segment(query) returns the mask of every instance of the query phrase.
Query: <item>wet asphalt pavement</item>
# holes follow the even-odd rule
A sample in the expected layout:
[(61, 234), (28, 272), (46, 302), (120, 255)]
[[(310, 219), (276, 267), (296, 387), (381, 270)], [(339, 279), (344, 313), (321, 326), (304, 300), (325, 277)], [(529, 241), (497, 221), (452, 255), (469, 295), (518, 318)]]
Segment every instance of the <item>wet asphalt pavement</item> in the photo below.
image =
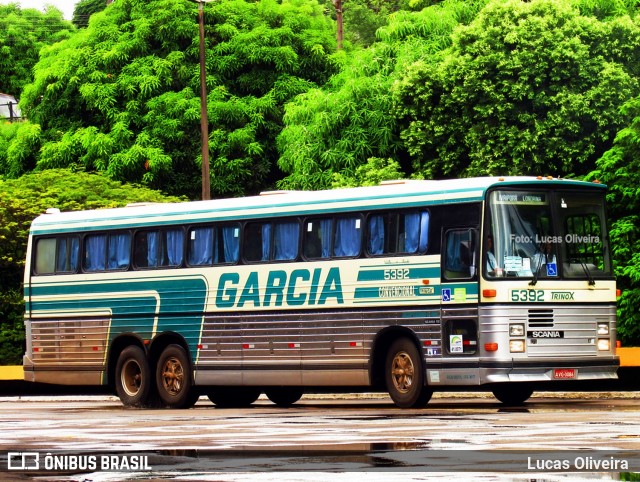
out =
[(140, 410), (123, 408), (118, 399), (110, 396), (20, 397), (0, 397), (0, 480), (68, 480), (77, 481), (164, 480), (269, 481), (364, 480), (368, 482), (398, 480), (627, 480), (640, 470), (640, 392), (612, 393), (537, 393), (523, 407), (507, 408), (487, 394), (440, 394), (423, 409), (407, 410), (397, 409), (387, 397), (376, 395), (330, 396), (306, 396), (291, 408), (279, 408), (262, 398), (247, 409), (217, 409), (204, 397), (190, 410)]

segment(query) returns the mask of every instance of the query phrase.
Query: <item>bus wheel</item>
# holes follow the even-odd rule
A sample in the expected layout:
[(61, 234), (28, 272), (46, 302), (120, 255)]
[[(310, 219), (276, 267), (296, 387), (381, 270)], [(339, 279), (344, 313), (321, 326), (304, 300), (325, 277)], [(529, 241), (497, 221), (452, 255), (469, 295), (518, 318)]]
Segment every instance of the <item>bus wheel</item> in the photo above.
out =
[(156, 372), (156, 380), (159, 396), (163, 403), (170, 408), (188, 408), (192, 406), (197, 399), (194, 395), (190, 370), (190, 365), (186, 351), (180, 345), (172, 344), (165, 348), (158, 361)]
[(147, 358), (144, 351), (140, 347), (131, 345), (124, 349), (119, 355), (116, 366), (116, 375), (115, 384), (116, 392), (123, 404), (128, 407), (145, 407), (149, 400), (152, 387), (151, 372)]
[(261, 393), (260, 389), (253, 387), (220, 387), (208, 391), (207, 395), (211, 402), (215, 404), (217, 408), (243, 408), (248, 407), (259, 398)]
[(432, 393), (425, 384), (425, 375), (422, 361), (418, 350), (413, 342), (406, 338), (400, 338), (393, 343), (387, 354), (385, 369), (385, 378), (388, 392), (394, 402), (398, 407), (407, 408), (424, 407), (431, 397)]
[(265, 390), (265, 393), (268, 398), (279, 407), (288, 407), (299, 401), (303, 394), (303, 390), (297, 387), (275, 387)]
[(492, 393), (498, 400), (506, 405), (513, 406), (518, 406), (523, 404), (526, 400), (530, 398), (534, 391), (530, 385), (526, 383), (506, 383), (501, 385), (494, 387)]

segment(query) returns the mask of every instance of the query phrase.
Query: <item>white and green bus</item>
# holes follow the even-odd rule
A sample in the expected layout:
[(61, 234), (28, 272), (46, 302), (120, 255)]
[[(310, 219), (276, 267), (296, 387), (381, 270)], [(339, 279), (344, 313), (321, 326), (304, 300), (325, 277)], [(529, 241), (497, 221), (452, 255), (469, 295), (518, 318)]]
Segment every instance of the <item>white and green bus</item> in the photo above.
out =
[(47, 383), (112, 386), (126, 406), (190, 407), (203, 394), (220, 407), (249, 406), (263, 393), (278, 405), (291, 406), (307, 391), (387, 391), (398, 407), (424, 406), (434, 391), (483, 386), (504, 403), (522, 404), (540, 384), (571, 380), (616, 379), (616, 293), (605, 219), (605, 187), (601, 184), (546, 178), (513, 177), (433, 181), (394, 181), (379, 186), (315, 192), (271, 192), (252, 197), (171, 204), (138, 204), (123, 208), (61, 213), (53, 207), (31, 225), (24, 283), (27, 347), (24, 363), (25, 380)]

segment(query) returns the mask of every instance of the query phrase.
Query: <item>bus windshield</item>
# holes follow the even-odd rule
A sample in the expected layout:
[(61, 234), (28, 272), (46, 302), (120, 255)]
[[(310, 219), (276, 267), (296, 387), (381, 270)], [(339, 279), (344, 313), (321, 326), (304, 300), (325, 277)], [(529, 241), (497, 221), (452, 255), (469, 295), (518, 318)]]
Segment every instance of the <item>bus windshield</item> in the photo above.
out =
[(525, 277), (555, 279), (587, 279), (592, 283), (595, 278), (612, 277), (612, 270), (606, 232), (604, 209), (604, 193), (591, 191), (587, 193), (571, 191), (498, 190), (490, 193), (488, 208), (489, 227), (484, 240), (485, 251), (484, 260), (485, 278), (506, 278)]

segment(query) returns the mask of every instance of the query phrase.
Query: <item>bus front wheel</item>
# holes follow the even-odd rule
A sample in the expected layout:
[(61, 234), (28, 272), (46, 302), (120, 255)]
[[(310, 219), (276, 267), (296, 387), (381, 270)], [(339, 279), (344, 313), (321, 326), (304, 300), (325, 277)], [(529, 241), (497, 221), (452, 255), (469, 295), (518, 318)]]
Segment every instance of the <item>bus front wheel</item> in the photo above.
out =
[(387, 354), (385, 366), (385, 377), (387, 389), (391, 398), (399, 408), (412, 408), (423, 407), (431, 399), (432, 391), (425, 385), (425, 374), (419, 351), (414, 343), (406, 338), (401, 338), (393, 342)]
[(159, 357), (156, 369), (156, 381), (159, 396), (163, 403), (170, 408), (191, 408), (197, 399), (194, 394), (189, 360), (185, 349), (179, 345), (173, 344), (166, 347)]
[(123, 404), (128, 407), (141, 407), (146, 406), (150, 398), (152, 387), (151, 372), (145, 352), (139, 346), (127, 346), (120, 354), (116, 366), (116, 375), (115, 384), (116, 392)]

